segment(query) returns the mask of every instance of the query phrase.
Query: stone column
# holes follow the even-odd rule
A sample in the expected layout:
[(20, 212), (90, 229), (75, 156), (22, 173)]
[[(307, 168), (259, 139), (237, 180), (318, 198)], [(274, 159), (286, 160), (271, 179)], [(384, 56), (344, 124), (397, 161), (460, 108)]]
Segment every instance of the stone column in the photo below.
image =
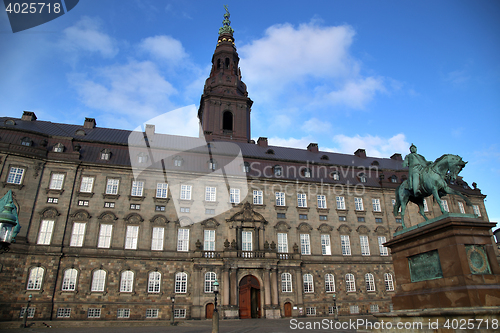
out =
[(295, 272), (295, 287), (297, 298), (297, 304), (303, 304), (303, 284), (301, 271), (300, 269), (296, 269)]
[(271, 289), (272, 301), (272, 305), (278, 305), (278, 297), (279, 293), (278, 284), (278, 278), (277, 269), (278, 268), (274, 267), (272, 269), (271, 267), (270, 279)]
[(231, 285), (229, 275), (229, 268), (224, 267), (222, 273), (222, 285), (223, 283), (222, 305), (225, 306), (229, 305), (230, 295), (230, 287)]
[(233, 267), (230, 271), (230, 304), (236, 306), (238, 305), (237, 300), (238, 302), (238, 293), (237, 274), (237, 269)]
[(254, 240), (255, 248), (252, 250), (256, 251), (259, 251), (261, 249), (259, 239), (260, 239), (259, 235), (260, 231), (260, 229), (259, 227), (255, 227), (255, 233), (254, 231), (255, 237), (255, 242)]
[(241, 250), (242, 248), (242, 228), (238, 226), (237, 228), (236, 226), (236, 236), (237, 250)]
[(270, 270), (267, 266), (264, 270), (263, 278), (264, 278), (264, 294), (265, 305), (266, 307), (270, 305), (271, 305), (271, 295), (270, 276)]

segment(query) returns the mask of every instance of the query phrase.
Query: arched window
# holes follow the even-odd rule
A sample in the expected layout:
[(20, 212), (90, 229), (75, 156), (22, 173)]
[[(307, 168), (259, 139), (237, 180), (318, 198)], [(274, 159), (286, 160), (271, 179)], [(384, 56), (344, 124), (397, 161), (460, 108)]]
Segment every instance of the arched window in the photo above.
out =
[(65, 147), (64, 146), (62, 143), (56, 143), (58, 144), (54, 145), (53, 150), (54, 152), (61, 153), (63, 152)]
[(368, 292), (375, 291), (375, 285), (374, 278), (373, 274), (369, 273), (365, 274), (365, 279), (366, 289)]
[(104, 290), (105, 285), (106, 271), (102, 270), (95, 270), (93, 274), (91, 289), (92, 292), (103, 292)]
[(35, 267), (30, 270), (30, 272), (29, 277), (27, 285), (27, 290), (40, 290), (41, 288), (44, 272), (44, 268), (40, 267)]
[(229, 58), (225, 58), (225, 67), (226, 69), (229, 68), (230, 63), (230, 59)]
[(67, 269), (64, 273), (62, 288), (63, 291), (75, 291), (76, 287), (76, 282), (78, 273), (76, 269)]
[(394, 287), (393, 278), (392, 274), (388, 273), (385, 273), (384, 275), (384, 279), (385, 283), (386, 291), (394, 291)]
[(216, 280), (216, 273), (212, 272), (209, 272), (205, 273), (205, 287), (204, 289), (205, 293), (213, 293), (213, 284)]
[(100, 159), (103, 160), (109, 160), (111, 155), (111, 151), (110, 150), (106, 148), (106, 149), (101, 150), (100, 155)]
[(221, 67), (221, 60), (219, 59), (217, 59), (217, 69), (220, 69)]
[(283, 171), (282, 166), (277, 165), (273, 167), (274, 171), (274, 175), (277, 177), (281, 177), (283, 175)]
[(128, 270), (123, 272), (122, 273), (121, 275), (120, 292), (132, 292), (133, 290), (134, 272)]
[(304, 292), (305, 293), (314, 293), (313, 277), (312, 274), (304, 274), (303, 278)]
[(362, 174), (359, 174), (359, 179), (361, 183), (366, 183), (367, 181), (367, 177), (364, 173), (360, 173)]
[(346, 291), (349, 292), (354, 292), (356, 291), (355, 280), (354, 275), (349, 273), (345, 275), (346, 285)]
[(160, 291), (161, 273), (159, 272), (151, 272), (149, 273), (148, 286), (148, 293), (159, 293)]
[(325, 277), (325, 291), (328, 292), (335, 292), (335, 288), (334, 275), (332, 274), (326, 274)]
[(292, 292), (292, 275), (289, 273), (282, 273), (281, 276), (281, 278), (282, 292)]
[(233, 116), (232, 112), (228, 111), (225, 111), (223, 114), (223, 130), (228, 131), (233, 131)]
[(186, 293), (187, 291), (187, 273), (183, 272), (180, 272), (176, 274), (175, 279), (175, 293)]
[(21, 145), (28, 146), (32, 146), (32, 140), (28, 137), (23, 137), (21, 140)]

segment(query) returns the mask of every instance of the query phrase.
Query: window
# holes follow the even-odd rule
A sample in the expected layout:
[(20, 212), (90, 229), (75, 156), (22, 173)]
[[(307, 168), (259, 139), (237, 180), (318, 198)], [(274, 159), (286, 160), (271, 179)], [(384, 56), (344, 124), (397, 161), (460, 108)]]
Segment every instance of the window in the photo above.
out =
[(52, 174), (50, 183), (49, 188), (49, 189), (56, 190), (61, 190), (63, 186), (64, 176), (66, 175), (58, 173), (53, 173), (55, 174)]
[(288, 248), (287, 233), (279, 233), (277, 234), (278, 242), (278, 253), (288, 253)]
[(189, 245), (189, 229), (178, 229), (178, 236), (177, 247), (177, 251), (188, 251)]
[[(392, 199), (392, 206), (394, 207), (396, 203), (396, 200), (394, 199)], [(401, 206), (398, 211), (399, 212), (401, 212)], [(423, 204), (426, 205), (426, 203)], [(425, 199), (424, 200), (425, 202)]]
[(149, 273), (148, 284), (148, 293), (160, 293), (161, 273), (159, 272), (151, 272)]
[(319, 220), (324, 220), (324, 221), (328, 220), (327, 215), (319, 215)]
[(345, 198), (342, 196), (337, 196), (336, 199), (337, 205), (337, 209), (344, 210), (346, 209), (345, 204)]
[(357, 221), (360, 222), (365, 222), (365, 217), (357, 217)]
[(205, 197), (205, 201), (211, 202), (215, 202), (216, 200), (216, 187), (211, 187), (207, 186), (206, 188)]
[(180, 272), (175, 275), (175, 293), (186, 293), (187, 291), (187, 273), (183, 272)]
[(371, 304), (370, 307), (370, 313), (378, 313), (379, 311), (379, 305), (375, 304)]
[(394, 175), (390, 177), (391, 182), (393, 183), (397, 183), (397, 177)]
[(480, 217), (481, 217), (481, 214), (480, 209), (478, 205), (473, 205), (473, 210), (474, 214)]
[(311, 178), (311, 169), (307, 168), (303, 170), (303, 174), (305, 178)]
[(146, 312), (146, 318), (158, 318), (159, 310), (157, 309), (147, 309)]
[(306, 214), (299, 214), (299, 219), (302, 220), (306, 220), (308, 219), (308, 215)]
[(58, 144), (54, 145), (53, 150), (54, 152), (58, 153), (62, 153), (64, 150), (64, 145), (61, 143), (56, 143)]
[(361, 235), (360, 238), (361, 253), (363, 256), (367, 256), (370, 255), (370, 251), (369, 247), (368, 236), (365, 235)]
[(341, 244), (342, 254), (345, 255), (351, 255), (351, 253), (350, 240), (348, 235), (341, 235)]
[(133, 290), (134, 273), (133, 272), (128, 270), (129, 271), (126, 271), (122, 272), (121, 277), (120, 288), (120, 292), (132, 292)]
[(215, 251), (215, 230), (204, 230), (204, 250), (207, 251)]
[(276, 206), (285, 206), (285, 193), (283, 192), (277, 192), (275, 193), (276, 197)]
[(286, 218), (286, 214), (284, 213), (277, 213), (277, 218), (284, 219)]
[(314, 293), (313, 276), (310, 274), (304, 274), (303, 277), (304, 293)]
[(367, 181), (367, 177), (364, 173), (360, 173), (362, 174), (359, 174), (359, 178), (361, 183), (366, 183)]
[(130, 309), (129, 309), (122, 308), (117, 310), (117, 318), (129, 318), (130, 316)]
[(102, 248), (111, 248), (110, 247), (112, 232), (113, 225), (107, 224), (101, 224), (100, 229), (97, 248)]
[(282, 273), (281, 276), (281, 280), (282, 292), (292, 292), (292, 275), (289, 273)]
[(78, 200), (78, 206), (84, 206), (88, 207), (89, 205), (89, 201), (87, 200)]
[(280, 166), (275, 166), (274, 169), (274, 174), (277, 178), (278, 177), (282, 176), (283, 172), (282, 174), (282, 167)]
[(365, 275), (365, 280), (366, 288), (367, 292), (371, 292), (375, 291), (375, 285), (374, 278), (373, 274), (369, 273), (368, 273), (366, 274)]
[(464, 205), (461, 201), (458, 201), (458, 204), (460, 213), (465, 214), (465, 210)]
[(113, 202), (105, 202), (104, 204), (104, 208), (113, 208), (115, 207), (115, 203)]
[(91, 289), (92, 292), (104, 292), (106, 275), (106, 271), (102, 270), (95, 270), (93, 274)]
[(359, 306), (357, 305), (350, 305), (350, 314), (359, 314)]
[(215, 161), (212, 159), (210, 159), (209, 164), (209, 170), (212, 170), (213, 171), (217, 169), (217, 165), (216, 161)]
[(250, 170), (250, 164), (248, 162), (244, 162), (243, 166), (243, 170), (241, 170), (245, 173), (248, 173)]
[(32, 142), (33, 143), (31, 139), (27, 137), (25, 137), (21, 139), (21, 145), (26, 146), (32, 146)]
[(340, 180), (340, 176), (339, 172), (332, 172), (331, 175), (332, 179), (336, 181)]
[(385, 283), (386, 291), (394, 291), (394, 286), (392, 274), (388, 273), (385, 273), (384, 275), (384, 279)]
[(322, 254), (325, 255), (331, 255), (331, 254), (330, 235), (326, 234), (321, 234), (321, 242)]
[(329, 306), (328, 309), (328, 313), (329, 315), (333, 315), (335, 314), (335, 310), (333, 306)]
[(302, 255), (309, 255), (311, 254), (310, 247), (310, 235), (308, 234), (300, 234), (301, 252)]
[(449, 208), (448, 205), (447, 200), (442, 200), (442, 204), (443, 208), (446, 212), (449, 212)]
[(174, 166), (177, 167), (181, 167), (183, 163), (182, 159), (181, 158), (177, 156), (177, 157), (174, 158)]
[(137, 245), (138, 237), (139, 226), (127, 226), (126, 233), (125, 249), (137, 249)]
[(307, 201), (306, 194), (302, 193), (298, 193), (297, 195), (298, 207), (307, 207)]
[(174, 309), (174, 318), (186, 318), (186, 309)]
[(47, 203), (52, 203), (57, 204), (58, 202), (58, 198), (48, 197), (47, 199)]
[(335, 292), (335, 288), (334, 275), (332, 274), (326, 274), (325, 277), (325, 292)]
[(181, 185), (180, 198), (182, 200), (191, 200), (191, 194), (192, 186), (190, 185)]
[(429, 210), (426, 199), (423, 199), (424, 211), (424, 212), (428, 212)]
[(165, 206), (163, 205), (155, 205), (155, 211), (159, 211), (164, 212), (165, 210)]
[(251, 251), (253, 250), (252, 241), (252, 232), (250, 231), (242, 231), (242, 251)]
[(164, 228), (162, 227), (154, 227), (153, 230), (152, 237), (151, 250), (156, 251), (162, 251), (163, 249), (164, 235)]
[(306, 315), (311, 316), (315, 316), (316, 314), (316, 307), (306, 307)]
[(205, 273), (205, 285), (204, 283), (205, 288), (204, 289), (205, 293), (213, 293), (213, 284), (216, 280), (216, 273), (212, 272), (209, 272)]
[(137, 159), (138, 163), (142, 164), (147, 162), (148, 160), (148, 155), (144, 154), (139, 154), (137, 157)]
[(318, 208), (322, 209), (326, 209), (327, 207), (326, 200), (326, 196), (324, 195), (317, 195), (317, 200)]
[(75, 291), (76, 286), (76, 282), (78, 273), (76, 269), (67, 269), (64, 273), (64, 275), (62, 285), (62, 291)]
[(339, 221), (346, 221), (346, 216), (339, 216)]
[(362, 198), (356, 197), (355, 198), (355, 210), (359, 211), (363, 211), (364, 210), (363, 207), (363, 202)]
[(70, 318), (71, 310), (71, 308), (58, 308), (56, 316), (58, 318)]
[(111, 153), (109, 149), (105, 149), (100, 152), (100, 159), (103, 160), (109, 160), (110, 158)]
[(188, 207), (181, 207), (180, 210), (181, 213), (188, 213), (190, 212), (190, 208)]
[(144, 182), (142, 181), (133, 181), (132, 183), (131, 196), (137, 196), (141, 197), (143, 194)]
[(18, 185), (22, 183), (23, 176), (24, 172), (24, 169), (15, 167), (11, 167), (7, 178), (7, 183), (14, 184), (18, 184)]
[(205, 209), (205, 214), (208, 215), (215, 215), (215, 209)]
[(168, 192), (168, 184), (166, 183), (157, 183), (157, 187), (156, 196), (158, 198), (167, 198)]
[(119, 179), (108, 179), (107, 182), (106, 190), (106, 194), (113, 195), (117, 195), (118, 193), (119, 183)]
[(378, 240), (380, 255), (383, 256), (387, 256), (388, 254), (388, 248), (383, 245), (386, 241), (386, 237), (384, 236), (378, 236)]
[(232, 203), (236, 204), (240, 203), (240, 189), (231, 188), (230, 191), (230, 203)]
[(37, 244), (42, 245), (50, 245), (53, 229), (54, 221), (50, 220), (42, 220), (38, 239)]
[(372, 199), (372, 204), (374, 213), (375, 212), (381, 212), (380, 199)]
[(30, 270), (30, 272), (26, 290), (41, 290), (41, 288), (44, 272), (44, 268), (40, 267), (35, 267)]
[(354, 275), (349, 273), (345, 275), (346, 285), (346, 291), (349, 292), (355, 292), (356, 290)]
[(88, 311), (88, 318), (100, 318), (101, 314), (101, 309), (99, 308), (89, 308)]
[(74, 223), (73, 225), (73, 229), (71, 238), (70, 242), (70, 246), (75, 247), (81, 247), (83, 244), (84, 237), (85, 235), (86, 223)]
[(375, 218), (375, 222), (378, 223), (383, 223), (383, 219), (381, 218)]
[(262, 205), (263, 203), (263, 198), (262, 191), (254, 190), (253, 191), (253, 204), (258, 205)]
[[(34, 307), (29, 307), (28, 309), (27, 318), (34, 318), (34, 316), (36, 308)], [(19, 318), (23, 318), (26, 311), (26, 307), (23, 307), (20, 312), (20, 314)]]

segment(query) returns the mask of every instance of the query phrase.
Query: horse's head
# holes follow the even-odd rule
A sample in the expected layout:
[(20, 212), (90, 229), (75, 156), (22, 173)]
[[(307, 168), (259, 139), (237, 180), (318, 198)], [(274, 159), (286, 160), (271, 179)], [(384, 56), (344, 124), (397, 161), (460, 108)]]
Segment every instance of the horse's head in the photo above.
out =
[(449, 172), (447, 176), (447, 178), (453, 181), (455, 180), (457, 176), (465, 166), (468, 162), (464, 162), (460, 156), (456, 155), (450, 155), (449, 162), (449, 167), (448, 165)]

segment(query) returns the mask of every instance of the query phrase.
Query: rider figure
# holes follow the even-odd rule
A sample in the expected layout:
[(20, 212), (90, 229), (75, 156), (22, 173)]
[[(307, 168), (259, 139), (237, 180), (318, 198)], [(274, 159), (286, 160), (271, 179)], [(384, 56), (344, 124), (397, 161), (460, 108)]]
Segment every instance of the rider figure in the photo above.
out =
[(417, 153), (417, 147), (412, 143), (410, 150), (411, 153), (406, 156), (402, 165), (409, 168), (409, 178), (408, 180), (409, 190), (412, 191), (414, 196), (416, 196), (420, 193), (419, 191), (420, 175), (423, 168), (432, 163), (428, 161), (421, 155)]

